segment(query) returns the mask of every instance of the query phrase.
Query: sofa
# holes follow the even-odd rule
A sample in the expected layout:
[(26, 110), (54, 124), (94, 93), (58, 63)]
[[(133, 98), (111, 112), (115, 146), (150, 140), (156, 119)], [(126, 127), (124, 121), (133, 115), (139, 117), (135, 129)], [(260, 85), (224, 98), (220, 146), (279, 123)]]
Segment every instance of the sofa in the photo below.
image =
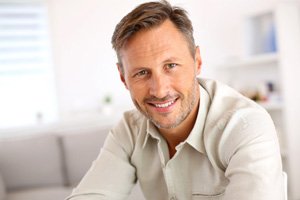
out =
[[(72, 190), (79, 182), (91, 165), (93, 160), (96, 158), (103, 144), (110, 127), (93, 127), (77, 129), (53, 130), (49, 130), (37, 131), (33, 133), (17, 134), (7, 137), (0, 137), (0, 200), (62, 200), (70, 194)], [(133, 200), (140, 200), (144, 199), (138, 186), (133, 189), (129, 199)]]

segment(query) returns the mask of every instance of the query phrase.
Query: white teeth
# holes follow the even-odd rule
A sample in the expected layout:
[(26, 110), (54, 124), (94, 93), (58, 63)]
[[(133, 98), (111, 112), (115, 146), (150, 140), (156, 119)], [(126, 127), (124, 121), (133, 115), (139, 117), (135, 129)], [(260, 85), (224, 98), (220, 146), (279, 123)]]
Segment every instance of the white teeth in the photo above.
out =
[(174, 100), (163, 104), (155, 104), (155, 106), (161, 108), (165, 108), (169, 106), (174, 103)]

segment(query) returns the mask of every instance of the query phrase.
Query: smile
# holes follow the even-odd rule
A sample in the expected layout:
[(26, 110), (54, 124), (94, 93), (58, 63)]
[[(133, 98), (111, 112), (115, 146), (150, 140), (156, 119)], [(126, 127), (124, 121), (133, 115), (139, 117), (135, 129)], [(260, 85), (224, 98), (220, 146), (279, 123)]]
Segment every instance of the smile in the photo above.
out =
[(174, 105), (175, 100), (174, 100), (161, 104), (156, 104), (158, 103), (153, 104), (155, 107), (160, 108), (166, 108), (172, 105), (173, 103)]

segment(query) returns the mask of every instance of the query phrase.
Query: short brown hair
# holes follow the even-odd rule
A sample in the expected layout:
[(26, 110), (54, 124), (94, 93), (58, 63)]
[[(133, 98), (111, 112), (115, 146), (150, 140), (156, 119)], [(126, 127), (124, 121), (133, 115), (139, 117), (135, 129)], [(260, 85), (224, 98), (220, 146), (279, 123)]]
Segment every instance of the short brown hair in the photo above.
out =
[(195, 50), (195, 44), (193, 34), (193, 27), (191, 22), (187, 15), (187, 12), (183, 9), (179, 7), (171, 6), (171, 4), (165, 0), (154, 2), (150, 2), (142, 4), (137, 7), (125, 16), (117, 25), (113, 34), (112, 39), (112, 45), (116, 52), (118, 57), (119, 62), (121, 62), (119, 52), (126, 44), (126, 42), (138, 32), (141, 30), (150, 29), (158, 26), (164, 22), (165, 20), (169, 19), (184, 36), (188, 43), (191, 54), (194, 56)]

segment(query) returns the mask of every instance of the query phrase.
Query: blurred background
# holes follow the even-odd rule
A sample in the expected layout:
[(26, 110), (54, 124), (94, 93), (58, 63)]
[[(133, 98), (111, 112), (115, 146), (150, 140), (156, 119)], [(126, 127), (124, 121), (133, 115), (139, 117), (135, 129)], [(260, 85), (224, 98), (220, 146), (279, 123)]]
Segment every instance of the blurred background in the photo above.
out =
[[(110, 42), (114, 27), (126, 13), (143, 1), (139, 0), (88, 0), (84, 1), (64, 0), (0, 0), (0, 137), (10, 137), (16, 133), (29, 133), (35, 130), (46, 130), (54, 127), (77, 126), (83, 127), (97, 124), (110, 125), (118, 121), (123, 111), (133, 108), (129, 94), (119, 79), (116, 63), (116, 57)], [(187, 10), (194, 26), (194, 34), (196, 42), (200, 47), (203, 63), (201, 77), (217, 79), (228, 84), (250, 98), (264, 106), (274, 119), (280, 141), (284, 169), (288, 174), (290, 199), (300, 199), (300, 170), (299, 146), (300, 132), (300, 76), (300, 0), (247, 0), (170, 0), (172, 4), (181, 6)]]

